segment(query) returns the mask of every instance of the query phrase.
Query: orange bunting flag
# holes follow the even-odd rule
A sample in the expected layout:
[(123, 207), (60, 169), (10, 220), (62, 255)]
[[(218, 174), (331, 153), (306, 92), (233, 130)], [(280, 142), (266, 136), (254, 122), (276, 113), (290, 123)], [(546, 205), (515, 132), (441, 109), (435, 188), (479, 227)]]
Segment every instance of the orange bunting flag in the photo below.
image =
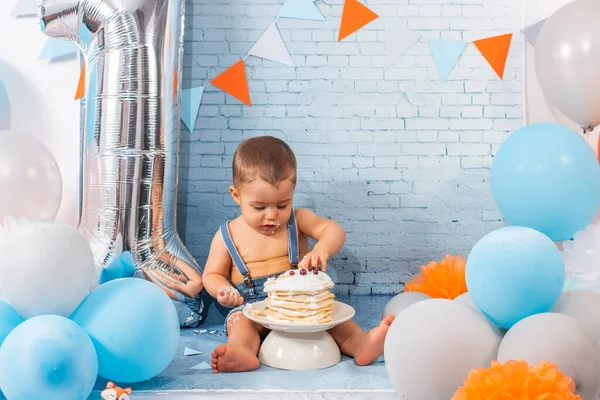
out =
[(174, 71), (173, 82), (172, 95), (172, 99), (173, 103), (175, 102), (176, 94), (177, 94), (178, 82), (178, 78), (177, 69), (175, 66)]
[(247, 105), (251, 107), (251, 101), (245, 71), (244, 61), (240, 60), (212, 80), (211, 83), (215, 86), (238, 99)]
[(479, 51), (494, 70), (501, 80), (503, 77), (504, 71), (509, 50), (512, 38), (512, 33), (501, 35), (478, 40), (473, 42)]
[(356, 0), (345, 0), (342, 16), (338, 40), (340, 41), (379, 17), (377, 14)]
[(78, 84), (75, 95), (74, 100), (78, 100), (84, 97), (85, 87), (85, 73), (86, 75), (85, 63), (83, 63), (80, 73), (79, 81)]

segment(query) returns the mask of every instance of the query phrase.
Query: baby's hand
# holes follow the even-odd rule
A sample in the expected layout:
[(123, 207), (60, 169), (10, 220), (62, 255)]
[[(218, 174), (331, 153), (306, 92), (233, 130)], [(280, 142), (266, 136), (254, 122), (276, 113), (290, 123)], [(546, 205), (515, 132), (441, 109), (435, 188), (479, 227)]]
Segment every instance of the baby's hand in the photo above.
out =
[(232, 308), (244, 304), (244, 299), (234, 287), (230, 286), (227, 286), (220, 289), (217, 294), (217, 301), (223, 306), (228, 308)]
[(305, 255), (301, 262), (299, 264), (299, 268), (307, 268), (311, 266), (316, 267), (321, 266), (323, 271), (326, 271), (327, 263), (329, 256), (328, 252), (322, 251), (318, 251), (313, 250)]

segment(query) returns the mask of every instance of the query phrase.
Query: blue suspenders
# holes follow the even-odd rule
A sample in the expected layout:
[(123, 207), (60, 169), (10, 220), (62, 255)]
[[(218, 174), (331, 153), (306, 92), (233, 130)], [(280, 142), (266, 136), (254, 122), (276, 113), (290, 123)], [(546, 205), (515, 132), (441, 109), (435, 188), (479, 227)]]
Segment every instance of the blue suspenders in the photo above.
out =
[[(220, 227), (221, 235), (234, 264), (244, 279), (244, 282), (251, 292), (251, 297), (255, 297), (253, 281), (250, 273), (238, 252), (234, 244), (229, 231), (229, 220)], [(288, 235), (288, 251), (289, 259), (292, 269), (297, 269), (299, 260), (299, 245), (297, 225), (296, 223), (294, 210), (292, 210), (291, 216), (287, 223)]]
[(287, 223), (288, 233), (288, 249), (289, 261), (291, 265), (292, 269), (297, 269), (299, 261), (299, 242), (297, 226), (295, 218), (295, 213), (293, 209), (290, 218)]

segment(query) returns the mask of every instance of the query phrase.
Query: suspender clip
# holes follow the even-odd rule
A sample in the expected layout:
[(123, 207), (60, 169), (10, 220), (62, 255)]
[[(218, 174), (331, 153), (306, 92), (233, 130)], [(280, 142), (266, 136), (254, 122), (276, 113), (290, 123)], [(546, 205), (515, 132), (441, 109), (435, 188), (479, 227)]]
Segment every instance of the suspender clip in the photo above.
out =
[(243, 275), (245, 284), (248, 288), (250, 293), (250, 297), (252, 298), (256, 298), (255, 297), (254, 285), (251, 277), (249, 272), (247, 272), (247, 273)]
[(253, 286), (253, 282), (249, 272), (243, 275), (244, 282), (249, 289), (252, 289), (254, 285)]

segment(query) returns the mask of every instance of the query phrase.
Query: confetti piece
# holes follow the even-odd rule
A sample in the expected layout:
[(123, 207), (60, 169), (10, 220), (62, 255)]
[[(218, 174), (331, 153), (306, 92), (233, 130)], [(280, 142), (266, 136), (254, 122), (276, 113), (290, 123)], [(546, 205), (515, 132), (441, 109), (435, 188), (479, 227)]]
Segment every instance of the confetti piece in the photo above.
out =
[(184, 351), (184, 356), (192, 356), (202, 354), (202, 352), (188, 348), (186, 347)]
[(205, 362), (203, 362), (201, 363), (196, 365), (190, 368), (190, 369), (199, 370), (210, 370), (212, 369), (210, 365)]

